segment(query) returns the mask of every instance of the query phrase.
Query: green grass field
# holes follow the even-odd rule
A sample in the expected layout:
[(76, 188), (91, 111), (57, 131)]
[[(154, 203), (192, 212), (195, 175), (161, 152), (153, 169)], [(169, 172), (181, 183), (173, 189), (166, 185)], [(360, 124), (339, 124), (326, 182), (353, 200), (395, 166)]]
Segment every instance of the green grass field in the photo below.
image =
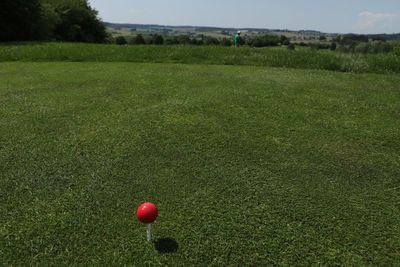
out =
[[(220, 266), (310, 265), (381, 266), (400, 266), (400, 77), (396, 75), (336, 73), (327, 71), (241, 66), (122, 63), (26, 63), (0, 63), (0, 262), (6, 266), (49, 265)], [(155, 244), (145, 242), (145, 228), (135, 218), (135, 209), (143, 200), (158, 203), (160, 215), (153, 228)]]
[(128, 45), (124, 46), (97, 44), (40, 43), (35, 44), (27, 43), (26, 45), (16, 44), (6, 44), (0, 45), (0, 62), (19, 61), (39, 61), (46, 62), (50, 61), (57, 62), (61, 61), (76, 62), (126, 62), (149, 63), (173, 63), (253, 66), (280, 67), (302, 69), (318, 69), (344, 72), (363, 73), (400, 74), (400, 56), (393, 53), (385, 54), (356, 54), (298, 48), (294, 51), (290, 51), (286, 48), (282, 47), (257, 49), (248, 47), (243, 47), (236, 49), (232, 47), (210, 46), (136, 46)]

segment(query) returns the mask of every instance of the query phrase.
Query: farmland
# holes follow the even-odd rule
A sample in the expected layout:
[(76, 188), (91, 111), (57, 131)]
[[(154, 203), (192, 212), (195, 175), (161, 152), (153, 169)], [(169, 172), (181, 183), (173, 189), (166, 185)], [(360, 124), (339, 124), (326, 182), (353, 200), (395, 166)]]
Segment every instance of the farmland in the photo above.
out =
[[(400, 264), (400, 128), (400, 78), (393, 62), (399, 58), (388, 58), (388, 69), (373, 67), (373, 55), (361, 58), (370, 65), (364, 69), (327, 70), (326, 59), (341, 67), (342, 62), (330, 55), (314, 64), (313, 58), (299, 63), (274, 65), (279, 54), (296, 55), (280, 50), (179, 47), (122, 47), (102, 45), (33, 44), (0, 46), (0, 191), (0, 261), (6, 265), (114, 265), (181, 266), (346, 265), (372, 265), (391, 266)], [(152, 201), (158, 204), (160, 215), (154, 226), (154, 244), (145, 242), (145, 229), (134, 217), (135, 208), (143, 201)], [(302, 51), (293, 51), (303, 57)]]

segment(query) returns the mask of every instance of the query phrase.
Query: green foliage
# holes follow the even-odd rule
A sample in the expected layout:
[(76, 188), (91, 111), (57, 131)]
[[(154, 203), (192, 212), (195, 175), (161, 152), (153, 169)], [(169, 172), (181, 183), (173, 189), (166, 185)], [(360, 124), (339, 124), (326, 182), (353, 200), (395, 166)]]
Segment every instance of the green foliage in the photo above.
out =
[(332, 51), (336, 51), (337, 47), (337, 44), (334, 42), (333, 41), (330, 45), (330, 50)]
[(342, 37), (339, 41), (339, 43), (343, 45), (347, 45), (351, 46), (356, 44), (360, 42), (368, 42), (369, 40), (368, 36), (364, 35), (348, 34), (343, 36)]
[[(18, 63), (1, 63), (0, 74), (0, 202), (0, 259), (3, 266), (398, 266), (400, 241), (400, 188), (399, 75), (346, 74), (315, 70), (236, 66), (75, 62), (61, 63)], [(159, 205), (160, 216), (153, 226), (154, 243), (146, 242), (145, 227), (136, 220), (134, 210), (142, 201), (152, 201)], [(160, 50), (171, 52), (172, 47), (133, 47), (103, 46), (106, 52), (137, 50), (155, 55)], [(232, 48), (211, 47), (178, 47), (186, 53), (222, 52), (231, 57), (238, 56)], [(292, 52), (283, 49), (285, 56), (301, 54), (300, 49)], [(77, 46), (83, 55), (94, 51)], [(245, 54), (257, 49), (242, 49)]]
[(254, 37), (248, 41), (248, 44), (253, 47), (259, 47), (278, 46), (280, 42), (280, 40), (281, 40), (279, 36), (275, 35), (260, 35)]
[(368, 53), (370, 49), (370, 44), (368, 43), (360, 43), (356, 46), (354, 51), (358, 53)]
[(362, 42), (355, 45), (354, 47), (350, 46), (345, 46), (345, 49), (341, 51), (346, 52), (367, 53), (376, 53), (374, 54), (383, 53), (389, 53), (393, 51), (393, 45), (385, 41), (373, 41), (371, 42)]
[(157, 45), (163, 45), (164, 43), (164, 39), (161, 35), (155, 34), (152, 39), (152, 44)]
[(50, 40), (55, 39), (63, 41), (92, 42), (104, 42), (107, 37), (104, 24), (97, 18), (97, 11), (91, 8), (86, 0), (3, 0), (0, 4), (0, 41), (17, 41), (40, 40)]
[(394, 54), (396, 54), (398, 56), (400, 56), (400, 42), (396, 42), (393, 44), (393, 48)]
[(0, 0), (0, 42), (9, 41), (18, 41), (39, 40), (41, 35), (42, 25), (42, 21), (41, 17), (42, 13), (42, 8), (39, 0)]
[(232, 42), (230, 38), (227, 38), (225, 37), (221, 39), (220, 44), (221, 45), (227, 47), (232, 45)]
[(192, 45), (200, 46), (205, 44), (203, 40), (203, 39), (192, 38), (190, 42), (191, 46)]
[(295, 50), (295, 45), (291, 43), (287, 46), (288, 50)]
[(58, 24), (59, 25), (62, 21), (61, 20), (60, 14), (57, 13), (55, 9), (50, 3), (44, 2), (42, 4), (41, 29), (41, 33), (37, 35), (43, 40), (49, 40), (54, 39), (56, 38), (54, 34), (54, 32)]
[(54, 4), (56, 12), (61, 16), (61, 21), (56, 27), (54, 33), (57, 39), (61, 40), (81, 42), (104, 42), (107, 36), (105, 31), (105, 27), (101, 21), (97, 17), (97, 11), (91, 8), (87, 1), (88, 0), (76, 0), (62, 1), (58, 0)]
[(393, 46), (389, 43), (385, 41), (373, 41), (371, 44), (371, 52), (374, 53), (388, 53), (393, 51)]
[(321, 50), (299, 49), (294, 52), (290, 52), (283, 48), (273, 48), (257, 49), (246, 47), (239, 49), (231, 49), (230, 47), (212, 46), (138, 46), (134, 49), (125, 46), (86, 44), (50, 43), (37, 45), (0, 45), (0, 62), (9, 61), (95, 61), (118, 62), (161, 62), (178, 63), (232, 65), (243, 65), (266, 66), (308, 69), (320, 69), (338, 71), (380, 73), (400, 73), (400, 58), (392, 53), (382, 54), (351, 54), (335, 52), (327, 50)]
[(187, 45), (191, 44), (191, 40), (189, 36), (185, 35), (180, 35), (179, 37), (178, 35), (179, 44), (186, 45)]
[(287, 47), (290, 43), (290, 40), (284, 35), (281, 35), (280, 37), (280, 41), (281, 45), (286, 45)]
[(138, 45), (144, 45), (145, 43), (145, 39), (144, 39), (142, 34), (140, 34), (136, 35), (131, 41), (131, 44)]
[(208, 36), (209, 37), (204, 38), (203, 41), (205, 45), (220, 45), (220, 41), (216, 38)]
[(166, 38), (165, 40), (165, 44), (168, 45), (177, 45), (179, 44), (179, 40), (178, 37), (174, 36), (172, 37)]
[(323, 43), (311, 43), (309, 46), (313, 49), (319, 50), (322, 49), (329, 49), (331, 48), (331, 44)]
[(118, 45), (123, 45), (127, 44), (127, 40), (126, 39), (124, 36), (118, 36), (117, 38), (116, 36), (115, 43)]

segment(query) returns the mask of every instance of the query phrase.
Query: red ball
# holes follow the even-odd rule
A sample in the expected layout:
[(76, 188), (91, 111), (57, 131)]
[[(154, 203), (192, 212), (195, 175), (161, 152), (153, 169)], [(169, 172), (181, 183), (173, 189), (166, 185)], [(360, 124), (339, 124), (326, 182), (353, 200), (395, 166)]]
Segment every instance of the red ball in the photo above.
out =
[(158, 210), (156, 206), (153, 203), (147, 202), (140, 205), (137, 210), (136, 215), (139, 221), (143, 222), (141, 223), (149, 224), (154, 222), (157, 218), (158, 214)]

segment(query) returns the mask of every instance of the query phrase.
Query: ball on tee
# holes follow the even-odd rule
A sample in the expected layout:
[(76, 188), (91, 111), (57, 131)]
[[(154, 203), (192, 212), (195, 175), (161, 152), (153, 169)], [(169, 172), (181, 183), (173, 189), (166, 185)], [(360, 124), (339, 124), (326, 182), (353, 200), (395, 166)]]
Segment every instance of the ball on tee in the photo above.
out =
[(145, 224), (149, 224), (154, 222), (157, 218), (158, 214), (158, 210), (155, 204), (148, 202), (141, 204), (138, 208), (136, 212), (136, 217), (137, 215), (138, 220)]

